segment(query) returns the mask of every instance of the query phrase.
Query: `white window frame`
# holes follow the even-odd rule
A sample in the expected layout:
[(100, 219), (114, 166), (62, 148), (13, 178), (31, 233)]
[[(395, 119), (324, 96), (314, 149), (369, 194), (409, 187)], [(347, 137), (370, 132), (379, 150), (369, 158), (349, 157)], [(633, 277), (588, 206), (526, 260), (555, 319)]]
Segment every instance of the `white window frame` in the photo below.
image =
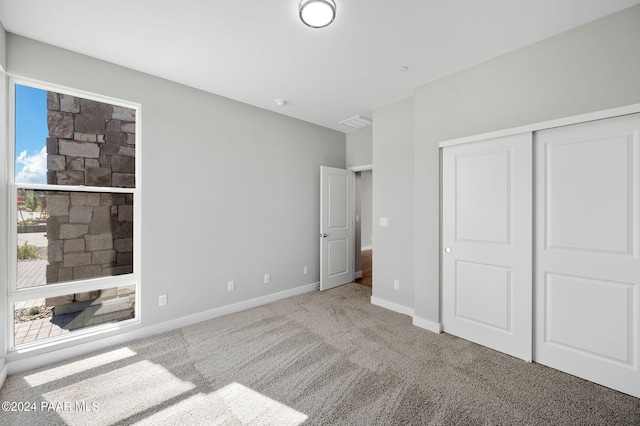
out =
[[(7, 314), (9, 351), (38, 348), (53, 344), (121, 329), (141, 322), (141, 208), (141, 105), (123, 100), (9, 74), (9, 89), (7, 155), (6, 159), (8, 194), (7, 206), (8, 232), (7, 262), (9, 275), (7, 306)], [(127, 108), (136, 110), (135, 131), (135, 188), (103, 187), (39, 184), (23, 184), (15, 182), (16, 136), (15, 122), (16, 118), (16, 84)], [(17, 289), (17, 188), (37, 190), (56, 190), (68, 192), (122, 193), (133, 195), (133, 273), (51, 284), (21, 289)], [(16, 347), (15, 340), (14, 303), (34, 299), (46, 298), (115, 287), (135, 285), (135, 309), (134, 318), (117, 322), (85, 327), (66, 334), (23, 344)]]

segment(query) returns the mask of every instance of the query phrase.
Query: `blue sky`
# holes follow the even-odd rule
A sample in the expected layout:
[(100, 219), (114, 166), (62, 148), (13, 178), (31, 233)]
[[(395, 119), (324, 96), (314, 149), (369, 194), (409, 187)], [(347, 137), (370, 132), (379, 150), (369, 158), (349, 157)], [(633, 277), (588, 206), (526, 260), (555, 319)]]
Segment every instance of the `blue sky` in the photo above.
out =
[(46, 91), (16, 84), (16, 145), (15, 149), (16, 157), (15, 170), (17, 183), (46, 183), (46, 139), (48, 135), (47, 118)]

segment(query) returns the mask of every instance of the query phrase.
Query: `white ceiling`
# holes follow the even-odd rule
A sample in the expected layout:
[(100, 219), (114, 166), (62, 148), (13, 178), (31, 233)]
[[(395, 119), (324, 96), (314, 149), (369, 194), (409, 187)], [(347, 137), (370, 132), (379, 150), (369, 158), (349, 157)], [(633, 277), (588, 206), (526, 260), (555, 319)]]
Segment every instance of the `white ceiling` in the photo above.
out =
[[(91, 1), (83, 0), (0, 0), (0, 19), (7, 31), (237, 100), (344, 132), (351, 130), (338, 122), (356, 115), (371, 117), (371, 110), (410, 96), (420, 85), (639, 3), (640, 0), (337, 0), (337, 16), (333, 24), (323, 29), (310, 29), (299, 21), (297, 8), (300, 0), (129, 0)], [(289, 103), (283, 107), (275, 106), (275, 99), (284, 99)]]

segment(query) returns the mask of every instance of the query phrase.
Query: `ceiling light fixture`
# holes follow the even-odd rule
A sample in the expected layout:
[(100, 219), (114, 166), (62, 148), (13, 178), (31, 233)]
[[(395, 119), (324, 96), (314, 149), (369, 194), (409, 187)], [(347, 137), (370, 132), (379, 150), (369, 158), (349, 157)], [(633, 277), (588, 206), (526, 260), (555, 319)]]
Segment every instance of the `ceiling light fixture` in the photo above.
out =
[(336, 3), (332, 0), (301, 0), (299, 7), (299, 16), (303, 23), (312, 28), (322, 28), (327, 26), (332, 23), (335, 18), (336, 12)]

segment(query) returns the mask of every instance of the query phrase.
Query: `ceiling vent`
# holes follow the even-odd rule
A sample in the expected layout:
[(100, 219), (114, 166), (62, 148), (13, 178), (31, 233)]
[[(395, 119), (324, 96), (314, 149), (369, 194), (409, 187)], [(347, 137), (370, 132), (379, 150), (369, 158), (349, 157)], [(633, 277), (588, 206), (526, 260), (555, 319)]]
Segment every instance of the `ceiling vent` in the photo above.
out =
[(366, 127), (372, 124), (372, 120), (369, 119), (364, 117), (358, 116), (356, 116), (342, 121), (339, 123), (353, 128), (359, 129), (360, 128)]

